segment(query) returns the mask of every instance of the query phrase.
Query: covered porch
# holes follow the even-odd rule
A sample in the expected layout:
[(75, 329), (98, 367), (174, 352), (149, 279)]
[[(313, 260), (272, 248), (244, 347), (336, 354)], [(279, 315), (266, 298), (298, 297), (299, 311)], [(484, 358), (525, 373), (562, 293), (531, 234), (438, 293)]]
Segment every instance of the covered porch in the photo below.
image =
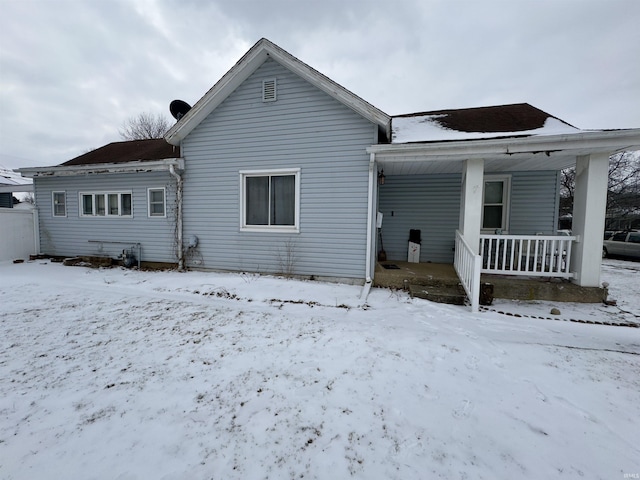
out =
[[(378, 262), (373, 273), (374, 285), (406, 287), (406, 281), (418, 284), (430, 278), (450, 279), (455, 274), (474, 310), (478, 309), (480, 288), (483, 283), (492, 283), (496, 298), (542, 299), (564, 301), (603, 301), (603, 292), (600, 283), (601, 254), (606, 202), (609, 156), (617, 151), (640, 146), (640, 130), (606, 131), (533, 136), (527, 135), (477, 140), (437, 141), (370, 146), (371, 162), (383, 177), (377, 188), (377, 203), (383, 219), (373, 248), (376, 253), (384, 249), (385, 240), (393, 246), (387, 254), (387, 262)], [(576, 180), (572, 235), (557, 231), (559, 189), (559, 170), (576, 166)], [(420, 228), (428, 242), (425, 253), (410, 265), (394, 238), (408, 237), (408, 223)], [(426, 198), (426, 190), (434, 192), (429, 201), (411, 203), (406, 197)], [(399, 267), (395, 272), (385, 269), (383, 265), (390, 262)], [(493, 188), (500, 193), (493, 198), (486, 191)]]

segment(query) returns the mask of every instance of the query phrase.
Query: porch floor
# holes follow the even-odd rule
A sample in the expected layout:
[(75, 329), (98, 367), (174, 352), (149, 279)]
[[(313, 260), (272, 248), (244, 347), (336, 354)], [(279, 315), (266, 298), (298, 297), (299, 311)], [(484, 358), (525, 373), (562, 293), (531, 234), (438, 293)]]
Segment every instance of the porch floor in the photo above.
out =
[[(605, 299), (605, 292), (603, 288), (595, 287), (582, 287), (566, 280), (535, 277), (492, 275), (482, 274), (481, 282), (494, 284), (494, 298), (522, 300), (544, 300), (564, 302), (599, 303)], [(379, 287), (408, 289), (411, 285), (440, 286), (457, 285), (459, 280), (452, 264), (422, 263), (413, 263), (397, 261), (386, 261), (376, 263), (373, 285)], [(398, 269), (386, 269), (382, 265), (396, 265)]]

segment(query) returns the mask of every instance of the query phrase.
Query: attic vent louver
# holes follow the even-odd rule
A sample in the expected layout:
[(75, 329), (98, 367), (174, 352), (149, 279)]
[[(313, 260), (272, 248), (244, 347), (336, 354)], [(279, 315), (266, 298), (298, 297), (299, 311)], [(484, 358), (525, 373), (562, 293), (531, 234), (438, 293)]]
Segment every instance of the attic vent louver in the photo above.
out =
[(271, 102), (276, 101), (276, 79), (275, 78), (271, 79), (265, 80), (262, 83), (262, 98), (263, 102)]

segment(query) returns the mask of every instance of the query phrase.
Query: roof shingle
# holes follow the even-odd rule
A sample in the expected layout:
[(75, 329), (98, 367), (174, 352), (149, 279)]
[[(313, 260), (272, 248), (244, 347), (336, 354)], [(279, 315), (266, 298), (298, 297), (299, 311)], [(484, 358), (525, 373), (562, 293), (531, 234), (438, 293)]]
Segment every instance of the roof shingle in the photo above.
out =
[(111, 143), (79, 156), (61, 164), (61, 166), (70, 166), (100, 164), (123, 163), (137, 161), (149, 161), (180, 157), (180, 148), (169, 144), (163, 139), (147, 139)]
[(555, 118), (566, 124), (567, 123), (541, 110), (526, 103), (505, 105), (433, 111), (394, 116), (396, 118), (423, 116), (438, 116), (437, 121), (442, 127), (452, 130), (463, 132), (512, 132), (536, 130), (543, 127), (548, 118)]

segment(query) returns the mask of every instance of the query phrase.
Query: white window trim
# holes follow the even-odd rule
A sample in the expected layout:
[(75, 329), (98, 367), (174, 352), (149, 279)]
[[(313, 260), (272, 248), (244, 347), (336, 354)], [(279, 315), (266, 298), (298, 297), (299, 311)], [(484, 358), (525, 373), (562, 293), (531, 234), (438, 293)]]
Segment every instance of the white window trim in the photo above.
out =
[[(62, 217), (67, 217), (67, 202), (66, 191), (52, 191), (52, 216), (55, 217), (64, 218)], [(56, 209), (55, 198), (56, 194), (62, 194), (64, 197), (64, 215), (60, 215), (56, 214)]]
[[(247, 232), (291, 233), (299, 233), (300, 229), (300, 168), (292, 169), (279, 169), (257, 170), (243, 170), (239, 171), (240, 183), (240, 231)], [(247, 177), (260, 176), (272, 176), (275, 175), (295, 175), (295, 201), (294, 222), (294, 226), (266, 225), (259, 226), (246, 224), (245, 196), (245, 180)]]
[[(132, 191), (126, 191), (87, 191), (78, 193), (79, 215), (82, 218), (133, 218), (133, 196)], [(121, 195), (131, 195), (131, 214), (127, 215), (123, 215), (120, 213), (122, 205)], [(109, 214), (108, 196), (114, 194), (118, 194), (118, 215)], [(98, 215), (95, 213), (96, 209), (96, 204), (95, 197), (98, 196), (105, 196), (105, 215)], [(93, 214), (84, 214), (83, 207), (83, 196), (90, 195), (93, 197), (92, 206)]]
[[(484, 177), (483, 184), (481, 222), (481, 226), (484, 225), (484, 209), (485, 205), (484, 200), (484, 189), (487, 182), (503, 181), (503, 200), (502, 223), (502, 233), (507, 234), (510, 227), (510, 211), (511, 189), (511, 175), (485, 175)], [(481, 227), (481, 232), (492, 234), (497, 230), (493, 228), (487, 229)]]
[[(166, 218), (167, 209), (166, 206), (166, 187), (148, 187), (147, 190), (147, 194), (148, 218)], [(163, 214), (161, 215), (151, 213), (151, 192), (154, 191), (160, 191), (160, 189), (163, 193)]]

